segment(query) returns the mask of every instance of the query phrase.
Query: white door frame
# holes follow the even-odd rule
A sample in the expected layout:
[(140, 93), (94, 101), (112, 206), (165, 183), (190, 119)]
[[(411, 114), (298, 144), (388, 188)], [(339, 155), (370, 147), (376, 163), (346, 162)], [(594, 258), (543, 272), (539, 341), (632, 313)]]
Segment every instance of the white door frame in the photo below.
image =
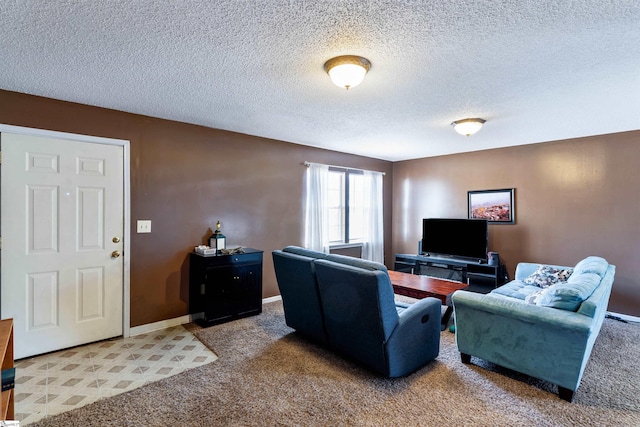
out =
[(124, 175), (123, 179), (124, 181), (124, 216), (123, 279), (123, 337), (130, 337), (130, 228), (131, 224), (130, 197), (130, 140), (125, 140), (91, 136), (17, 126), (2, 124), (0, 122), (0, 132), (55, 138), (89, 143), (93, 143), (122, 146), (124, 151), (123, 165)]

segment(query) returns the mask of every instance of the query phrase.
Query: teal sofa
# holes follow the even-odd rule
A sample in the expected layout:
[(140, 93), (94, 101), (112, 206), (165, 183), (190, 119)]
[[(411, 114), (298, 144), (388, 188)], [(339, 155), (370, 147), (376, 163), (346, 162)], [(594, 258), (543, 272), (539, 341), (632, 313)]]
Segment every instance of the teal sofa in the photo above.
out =
[(486, 295), (457, 290), (452, 296), (456, 329), (456, 342), (463, 363), (470, 363), (473, 356), (530, 376), (557, 384), (559, 397), (571, 402), (580, 382), (605, 316), (616, 268), (601, 257), (590, 256), (573, 267), (527, 263), (518, 264), (514, 280)]
[(289, 246), (281, 250), (273, 251), (274, 268), (283, 303), (286, 324), (303, 335), (350, 359), (358, 362), (376, 373), (388, 377), (398, 377), (411, 374), (439, 355), (441, 303), (437, 298), (425, 298), (413, 304), (396, 303), (387, 268), (382, 264), (340, 255), (329, 255), (294, 246)]

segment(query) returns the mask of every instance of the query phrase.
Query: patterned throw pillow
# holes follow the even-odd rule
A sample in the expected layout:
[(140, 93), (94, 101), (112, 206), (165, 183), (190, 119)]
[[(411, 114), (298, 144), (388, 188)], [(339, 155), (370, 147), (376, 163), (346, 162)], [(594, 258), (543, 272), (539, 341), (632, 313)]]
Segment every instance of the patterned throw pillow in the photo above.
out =
[(573, 269), (557, 269), (550, 266), (541, 265), (531, 275), (524, 279), (524, 283), (542, 288), (546, 288), (560, 282), (566, 282), (573, 272)]
[(545, 289), (541, 289), (538, 291), (533, 293), (526, 296), (525, 299), (525, 303), (528, 304), (536, 305), (543, 295), (545, 291)]

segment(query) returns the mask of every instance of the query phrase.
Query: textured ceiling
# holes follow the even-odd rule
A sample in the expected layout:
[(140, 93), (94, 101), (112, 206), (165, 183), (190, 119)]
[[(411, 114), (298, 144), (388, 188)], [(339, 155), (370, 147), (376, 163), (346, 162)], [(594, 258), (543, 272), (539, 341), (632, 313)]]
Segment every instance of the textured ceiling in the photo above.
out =
[[(0, 5), (0, 88), (8, 90), (82, 103), (394, 161), (415, 158), (640, 129), (640, 3), (636, 0), (506, 0), (502, 1), (296, 0), (210, 1), (109, 0), (1, 0)], [(362, 84), (348, 92), (333, 85), (322, 68), (327, 58), (345, 54), (364, 55), (373, 65)], [(480, 116), (488, 121), (480, 132), (472, 137), (459, 136), (450, 125), (452, 120)]]

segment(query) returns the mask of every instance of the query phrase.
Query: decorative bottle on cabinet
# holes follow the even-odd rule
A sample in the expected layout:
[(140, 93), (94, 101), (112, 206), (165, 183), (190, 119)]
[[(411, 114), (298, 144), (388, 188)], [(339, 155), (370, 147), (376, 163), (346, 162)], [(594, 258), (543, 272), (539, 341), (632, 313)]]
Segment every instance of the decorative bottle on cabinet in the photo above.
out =
[(209, 245), (211, 248), (216, 249), (216, 254), (221, 250), (226, 248), (226, 237), (222, 233), (220, 229), (222, 224), (218, 221), (216, 225), (216, 230), (212, 234), (209, 240)]

